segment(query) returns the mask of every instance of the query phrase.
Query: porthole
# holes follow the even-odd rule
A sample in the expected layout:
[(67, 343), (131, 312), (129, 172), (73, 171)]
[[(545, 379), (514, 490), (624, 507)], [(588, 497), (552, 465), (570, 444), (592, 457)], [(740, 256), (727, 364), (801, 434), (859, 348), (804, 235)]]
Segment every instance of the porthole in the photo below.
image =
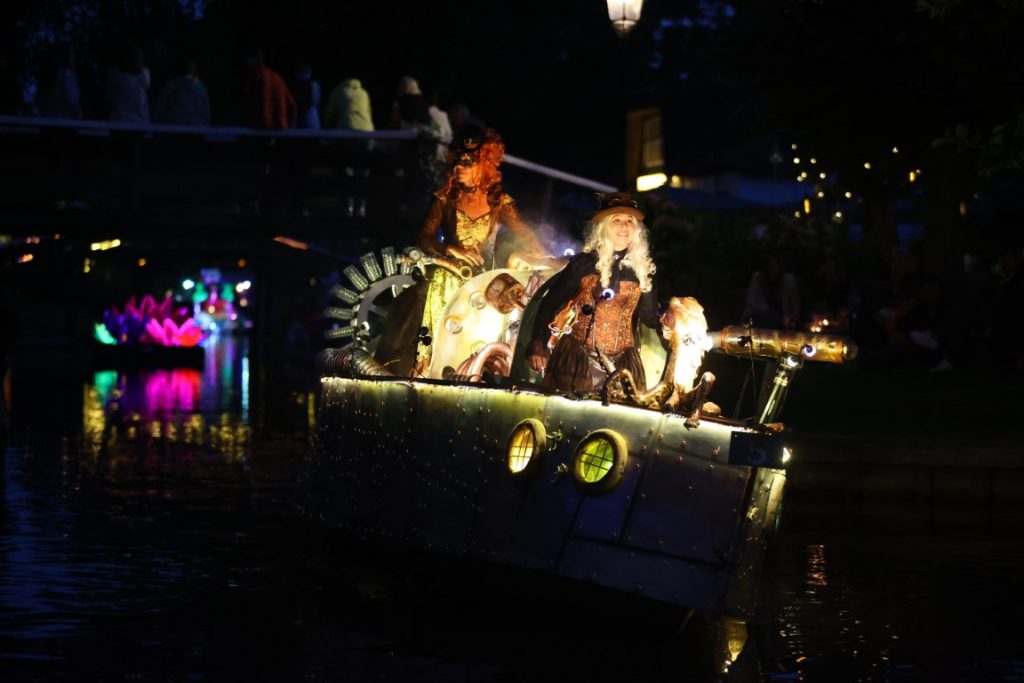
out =
[(542, 423), (535, 419), (525, 419), (518, 423), (510, 435), (506, 453), (506, 463), (509, 470), (513, 475), (521, 477), (527, 476), (535, 470), (540, 457), (547, 449), (547, 438), (546, 431)]
[(625, 472), (628, 456), (628, 451), (625, 440), (615, 431), (603, 429), (589, 433), (580, 443), (573, 454), (572, 471), (575, 480), (586, 491), (598, 493), (610, 490), (620, 482)]

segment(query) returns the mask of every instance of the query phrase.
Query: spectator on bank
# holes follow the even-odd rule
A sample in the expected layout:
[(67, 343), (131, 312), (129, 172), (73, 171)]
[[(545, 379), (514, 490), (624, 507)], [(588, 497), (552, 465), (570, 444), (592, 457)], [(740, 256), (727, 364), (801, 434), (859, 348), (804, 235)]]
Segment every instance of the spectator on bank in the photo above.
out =
[(929, 369), (933, 372), (942, 372), (972, 364), (971, 352), (977, 348), (980, 339), (996, 354), (1008, 353), (1010, 367), (1024, 372), (1024, 350), (1014, 341), (1004, 345), (999, 340), (1018, 340), (1024, 332), (1024, 279), (1021, 272), (1021, 252), (1015, 246), (1003, 243), (995, 249), (994, 258), (987, 260), (982, 257), (965, 258), (965, 281), (950, 309), (936, 344), (941, 358)]
[(280, 74), (266, 65), (264, 61), (262, 50), (254, 49), (247, 54), (245, 60), (246, 71), (242, 86), (242, 117), (244, 125), (259, 129), (289, 129), (294, 127), (297, 119), (297, 107), (296, 102)]
[(154, 120), (159, 123), (198, 126), (209, 126), (211, 122), (211, 112), (208, 91), (198, 76), (197, 61), (190, 57), (183, 61), (183, 73), (165, 84), (158, 97), (154, 109)]
[(74, 49), (69, 45), (61, 45), (56, 52), (52, 66), (44, 77), (39, 98), (39, 109), (41, 116), (49, 118), (72, 119), (82, 119), (81, 95), (79, 81), (76, 71)]
[(289, 89), (296, 102), (297, 112), (295, 128), (320, 130), (319, 108), (321, 100), (321, 86), (312, 76), (312, 71), (309, 63), (301, 62), (287, 83)]
[(342, 81), (330, 94), (324, 115), (324, 121), (325, 127), (346, 130), (353, 130), (370, 132), (374, 130), (371, 107), (370, 97), (357, 78), (349, 78)]
[(800, 299), (798, 285), (794, 275), (783, 270), (779, 257), (772, 253), (763, 256), (761, 268), (753, 273), (746, 293), (746, 306), (741, 317), (742, 321), (753, 320), (754, 327), (764, 327), (776, 329), (795, 329), (800, 321)]
[(116, 66), (108, 70), (105, 91), (109, 108), (109, 120), (136, 123), (149, 123), (150, 117), (148, 93), (150, 78), (148, 69), (145, 65), (143, 52), (139, 47), (131, 46), (124, 50)]
[(845, 270), (833, 253), (826, 253), (814, 274), (808, 299), (811, 303), (809, 312), (811, 325), (822, 332), (843, 333), (849, 331), (850, 305), (850, 289)]

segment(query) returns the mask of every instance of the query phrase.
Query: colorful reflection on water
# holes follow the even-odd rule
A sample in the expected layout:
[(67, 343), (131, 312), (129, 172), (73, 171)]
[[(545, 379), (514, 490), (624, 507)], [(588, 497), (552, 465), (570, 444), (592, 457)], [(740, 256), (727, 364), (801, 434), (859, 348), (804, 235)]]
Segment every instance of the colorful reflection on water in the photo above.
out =
[(243, 337), (213, 336), (206, 342), (203, 368), (161, 368), (96, 371), (83, 388), (82, 413), (83, 451), (94, 458), (120, 445), (137, 444), (148, 446), (180, 444), (207, 448), (237, 460), (244, 459), (251, 443), (248, 339)]

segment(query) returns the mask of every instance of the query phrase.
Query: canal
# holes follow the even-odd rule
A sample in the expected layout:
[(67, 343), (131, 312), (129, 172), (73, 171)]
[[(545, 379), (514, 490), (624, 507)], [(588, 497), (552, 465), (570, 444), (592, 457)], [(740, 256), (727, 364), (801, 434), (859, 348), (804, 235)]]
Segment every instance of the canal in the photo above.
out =
[[(0, 508), (0, 679), (7, 681), (101, 680), (520, 681), (551, 680), (692, 681), (702, 645), (680, 628), (680, 614), (664, 607), (610, 600), (606, 594), (575, 593), (537, 579), (484, 567), (458, 566), (363, 545), (327, 532), (302, 516), (295, 503), (315, 401), (316, 379), (310, 367), (254, 360), (246, 336), (224, 336), (209, 343), (202, 366), (187, 368), (81, 368), (38, 353), (14, 358), (9, 434), (4, 455)], [(731, 680), (762, 681), (1024, 681), (1024, 652), (1017, 618), (1024, 606), (1024, 547), (1017, 525), (921, 523), (919, 516), (866, 516), (794, 490), (786, 500), (782, 525), (766, 559), (747, 649)]]

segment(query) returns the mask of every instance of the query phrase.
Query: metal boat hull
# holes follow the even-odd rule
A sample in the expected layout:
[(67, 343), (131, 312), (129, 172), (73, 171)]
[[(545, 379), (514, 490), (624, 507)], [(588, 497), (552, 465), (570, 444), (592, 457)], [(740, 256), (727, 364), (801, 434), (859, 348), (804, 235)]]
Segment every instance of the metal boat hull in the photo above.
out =
[[(578, 400), (533, 390), (425, 380), (325, 376), (322, 381), (318, 420), (307, 476), (307, 510), (327, 523), (365, 537), (406, 544), (428, 551), (513, 565), (579, 580), (714, 614), (749, 617), (755, 581), (765, 542), (777, 523), (785, 474), (772, 454), (783, 451), (777, 435), (723, 419), (702, 419), (698, 427), (686, 427), (683, 416), (589, 400)], [(606, 493), (589, 492), (574, 479), (572, 461), (577, 445), (589, 432), (605, 428), (621, 434), (629, 452), (620, 482)], [(552, 444), (526, 476), (512, 474), (506, 455), (512, 431), (527, 417), (540, 421)]]

